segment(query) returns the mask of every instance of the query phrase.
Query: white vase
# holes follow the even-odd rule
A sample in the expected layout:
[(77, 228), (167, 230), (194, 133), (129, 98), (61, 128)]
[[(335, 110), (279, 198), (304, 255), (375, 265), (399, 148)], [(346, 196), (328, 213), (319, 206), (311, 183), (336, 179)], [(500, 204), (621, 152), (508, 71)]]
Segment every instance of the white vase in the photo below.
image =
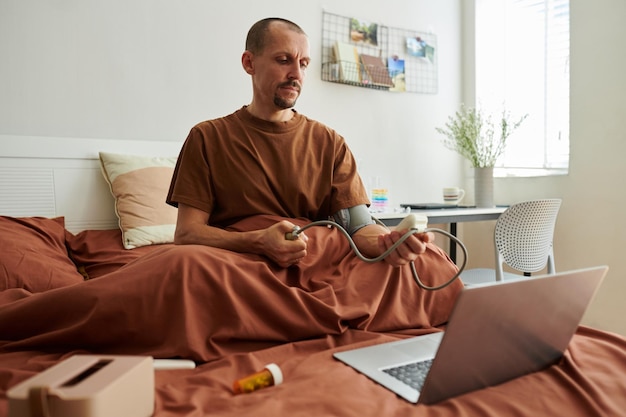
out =
[(493, 167), (487, 167), (483, 168), (474, 168), (474, 194), (476, 207), (481, 208), (485, 208), (494, 207)]

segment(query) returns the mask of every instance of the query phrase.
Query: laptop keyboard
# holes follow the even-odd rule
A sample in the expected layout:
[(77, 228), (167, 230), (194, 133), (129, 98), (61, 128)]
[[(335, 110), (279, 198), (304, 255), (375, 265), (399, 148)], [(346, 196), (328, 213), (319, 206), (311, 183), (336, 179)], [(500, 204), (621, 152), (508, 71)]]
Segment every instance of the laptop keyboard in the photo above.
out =
[(424, 382), (434, 359), (407, 364), (391, 368), (385, 369), (383, 371), (417, 390), (421, 391)]

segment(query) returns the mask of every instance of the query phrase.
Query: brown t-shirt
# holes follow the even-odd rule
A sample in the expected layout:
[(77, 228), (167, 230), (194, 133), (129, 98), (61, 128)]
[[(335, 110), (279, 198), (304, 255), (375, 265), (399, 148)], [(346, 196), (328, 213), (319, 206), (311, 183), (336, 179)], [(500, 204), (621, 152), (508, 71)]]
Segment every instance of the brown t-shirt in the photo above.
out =
[(251, 215), (268, 214), (291, 218), (303, 217), (312, 220), (326, 219), (339, 210), (361, 204), (369, 204), (368, 197), (358, 173), (354, 158), (342, 137), (331, 129), (294, 111), (294, 117), (286, 122), (270, 122), (256, 118), (243, 108), (225, 117), (199, 123), (191, 129), (181, 151), (168, 193), (167, 202), (175, 206), (181, 203), (200, 209), (210, 214), (209, 223), (216, 226), (226, 226)]

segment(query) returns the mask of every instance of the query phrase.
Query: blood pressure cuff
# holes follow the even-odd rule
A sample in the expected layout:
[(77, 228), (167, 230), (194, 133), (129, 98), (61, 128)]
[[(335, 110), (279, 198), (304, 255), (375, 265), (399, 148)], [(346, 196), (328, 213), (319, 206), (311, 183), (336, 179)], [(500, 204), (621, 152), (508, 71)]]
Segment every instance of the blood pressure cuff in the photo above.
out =
[(333, 220), (343, 227), (349, 234), (351, 236), (365, 226), (375, 223), (366, 205), (358, 205), (345, 209), (341, 209), (333, 215)]

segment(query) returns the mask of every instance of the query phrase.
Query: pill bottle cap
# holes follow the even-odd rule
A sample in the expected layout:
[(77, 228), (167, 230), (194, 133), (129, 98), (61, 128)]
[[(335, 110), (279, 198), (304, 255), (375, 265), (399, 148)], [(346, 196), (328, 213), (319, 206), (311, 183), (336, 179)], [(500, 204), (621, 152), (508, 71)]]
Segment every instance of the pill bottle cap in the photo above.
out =
[(274, 381), (274, 385), (278, 385), (282, 383), (283, 381), (283, 375), (281, 370), (279, 366), (274, 363), (269, 364), (264, 367), (271, 373)]

